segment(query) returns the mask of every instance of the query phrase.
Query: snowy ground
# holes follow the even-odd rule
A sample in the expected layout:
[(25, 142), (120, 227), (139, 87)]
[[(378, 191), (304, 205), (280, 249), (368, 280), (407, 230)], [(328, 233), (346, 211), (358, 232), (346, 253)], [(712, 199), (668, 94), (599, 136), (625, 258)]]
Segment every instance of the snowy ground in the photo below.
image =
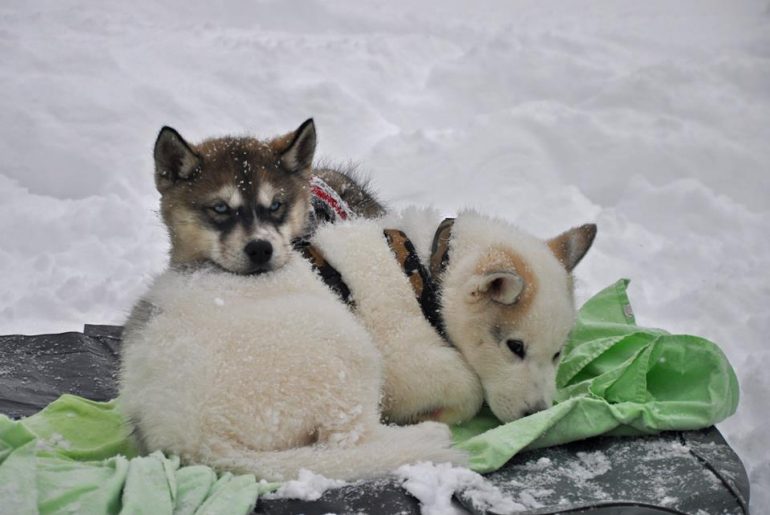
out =
[(315, 116), (323, 156), (361, 161), (383, 198), (395, 206), (432, 203), (449, 212), (468, 205), (513, 219), (545, 237), (587, 220), (599, 223), (599, 239), (578, 271), (581, 299), (623, 275), (632, 278), (631, 292), (640, 323), (709, 337), (722, 345), (739, 374), (744, 394), (738, 414), (720, 426), (750, 468), (756, 514), (770, 506), (770, 432), (762, 427), (769, 419), (770, 351), (766, 341), (770, 328), (770, 5), (769, 1), (499, 1), (483, 3), (438, 0), (370, 5), (355, 1), (221, 2), (100, 2), (42, 0), (0, 4), (0, 319), (0, 333), (78, 330), (82, 324), (120, 322), (150, 275), (164, 267), (165, 236), (154, 212), (158, 200), (151, 179), (151, 147), (160, 125), (170, 124), (191, 140), (224, 133), (270, 135), (292, 129), (309, 116)]

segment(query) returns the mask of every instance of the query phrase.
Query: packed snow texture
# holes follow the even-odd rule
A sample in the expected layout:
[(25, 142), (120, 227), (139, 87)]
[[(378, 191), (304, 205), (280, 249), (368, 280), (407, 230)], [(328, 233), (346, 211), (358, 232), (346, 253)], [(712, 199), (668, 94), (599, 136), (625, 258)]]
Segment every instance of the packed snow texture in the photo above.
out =
[(465, 468), (455, 467), (450, 464), (417, 463), (419, 464), (401, 466), (397, 471), (397, 476), (403, 479), (403, 487), (411, 494), (420, 501), (421, 511), (424, 515), (461, 515), (467, 512), (453, 503), (453, 495), (462, 493), (470, 499), (474, 507), (483, 512), (500, 513), (511, 513), (525, 510), (527, 506), (513, 501), (494, 486), (485, 481), (483, 476)]
[(738, 414), (720, 426), (750, 468), (755, 513), (770, 507), (770, 433), (768, 423), (770, 300), (770, 25), (769, 0), (721, 1), (493, 1), (482, 4), (456, 0), (374, 3), (340, 1), (130, 2), (102, 4), (41, 0), (0, 5), (0, 238), (0, 333), (30, 333), (80, 330), (83, 323), (120, 323), (152, 274), (164, 268), (167, 240), (156, 213), (158, 198), (152, 179), (151, 145), (161, 125), (170, 124), (191, 140), (228, 133), (268, 136), (291, 130), (311, 115), (316, 120), (322, 157), (360, 162), (381, 197), (393, 207), (432, 204), (449, 213), (468, 205), (512, 220), (545, 237), (589, 220), (599, 224), (599, 239), (577, 271), (579, 301), (623, 275), (633, 280), (630, 291), (640, 323), (703, 336), (720, 343), (739, 374), (743, 394)]
[(300, 499), (310, 501), (318, 500), (328, 488), (338, 488), (346, 484), (345, 482), (340, 480), (330, 479), (302, 468), (299, 472), (297, 479), (289, 481), (281, 485), (277, 491), (265, 497), (269, 499), (276, 498), (283, 498)]

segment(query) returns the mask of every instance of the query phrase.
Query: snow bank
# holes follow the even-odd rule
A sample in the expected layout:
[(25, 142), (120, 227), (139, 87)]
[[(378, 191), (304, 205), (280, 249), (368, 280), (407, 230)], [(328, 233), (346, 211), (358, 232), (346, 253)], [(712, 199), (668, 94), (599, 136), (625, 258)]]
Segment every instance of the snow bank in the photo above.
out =
[(164, 267), (166, 247), (151, 176), (151, 147), (160, 126), (170, 124), (190, 140), (230, 132), (267, 136), (291, 129), (311, 114), (316, 119), (322, 156), (361, 161), (383, 198), (395, 206), (432, 203), (448, 213), (467, 205), (515, 220), (543, 237), (590, 220), (600, 224), (596, 246), (578, 269), (580, 299), (622, 276), (632, 278), (631, 293), (641, 323), (704, 336), (720, 343), (737, 370), (744, 391), (738, 414), (720, 426), (750, 468), (755, 509), (770, 505), (768, 406), (770, 351), (765, 342), (770, 326), (770, 238), (770, 173), (770, 5), (765, 1), (602, 2), (492, 1), (480, 8), (467, 1), (392, 2), (381, 5), (349, 1), (237, 2), (226, 4), (140, 1), (105, 4), (41, 1), (0, 5), (0, 254), (0, 333), (79, 330), (83, 323), (119, 323), (149, 277)]

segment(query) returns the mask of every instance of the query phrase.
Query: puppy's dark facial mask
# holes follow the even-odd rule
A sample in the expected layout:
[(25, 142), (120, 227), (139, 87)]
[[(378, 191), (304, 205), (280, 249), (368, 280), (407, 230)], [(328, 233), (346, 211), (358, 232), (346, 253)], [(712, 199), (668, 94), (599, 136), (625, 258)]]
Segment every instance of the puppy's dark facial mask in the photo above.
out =
[(161, 214), (171, 237), (171, 261), (175, 264), (213, 263), (231, 272), (247, 274), (279, 268), (288, 260), (292, 240), (301, 235), (306, 223), (310, 200), (309, 180), (316, 139), (313, 121), (308, 120), (292, 133), (266, 141), (249, 138), (226, 137), (207, 140), (191, 146), (173, 129), (166, 127), (161, 130), (155, 145), (156, 185), (161, 195)]

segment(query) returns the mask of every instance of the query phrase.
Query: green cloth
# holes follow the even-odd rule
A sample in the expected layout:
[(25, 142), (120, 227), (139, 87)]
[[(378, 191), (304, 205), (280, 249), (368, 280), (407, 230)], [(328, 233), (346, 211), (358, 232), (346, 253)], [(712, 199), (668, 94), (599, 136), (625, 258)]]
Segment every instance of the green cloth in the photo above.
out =
[(145, 457), (139, 457), (120, 415), (115, 408), (115, 401), (107, 403), (95, 402), (71, 395), (63, 395), (39, 413), (17, 422), (0, 415), (0, 513), (27, 514), (43, 513), (104, 514), (246, 514), (253, 510), (260, 487), (253, 476), (225, 474), (218, 477), (210, 468), (203, 466), (180, 467), (178, 457), (166, 458), (160, 451)]
[[(626, 293), (627, 280), (621, 280), (593, 297), (581, 308), (557, 374), (557, 404), (547, 410), (502, 426), (487, 410), (466, 424), (453, 428), (456, 445), (471, 452), (471, 468), (482, 473), (496, 470), (522, 449), (556, 445), (601, 434), (630, 435), (708, 427), (734, 413), (738, 400), (738, 380), (722, 352), (711, 342), (692, 336), (674, 336), (660, 330), (636, 327)], [(208, 466), (180, 466), (179, 459), (157, 452), (145, 457), (139, 457), (114, 402), (96, 402), (65, 394), (37, 414), (17, 422), (0, 415), (0, 513), (32, 514), (37, 513), (215, 514), (249, 513), (254, 507), (258, 494), (274, 488), (275, 484), (257, 483), (252, 475), (215, 474)]]
[(521, 450), (553, 446), (604, 434), (617, 435), (637, 435), (669, 430), (691, 430), (710, 426), (733, 414), (737, 408), (739, 393), (737, 378), (727, 359), (718, 346), (702, 338), (683, 335), (671, 335), (663, 330), (637, 327), (626, 292), (628, 280), (623, 279), (598, 293), (580, 309), (575, 327), (563, 352), (563, 358), (558, 370), (556, 404), (549, 409), (503, 425), (487, 410), (468, 422), (452, 429), (456, 445), (471, 453), (471, 468), (481, 473), (498, 469)]

